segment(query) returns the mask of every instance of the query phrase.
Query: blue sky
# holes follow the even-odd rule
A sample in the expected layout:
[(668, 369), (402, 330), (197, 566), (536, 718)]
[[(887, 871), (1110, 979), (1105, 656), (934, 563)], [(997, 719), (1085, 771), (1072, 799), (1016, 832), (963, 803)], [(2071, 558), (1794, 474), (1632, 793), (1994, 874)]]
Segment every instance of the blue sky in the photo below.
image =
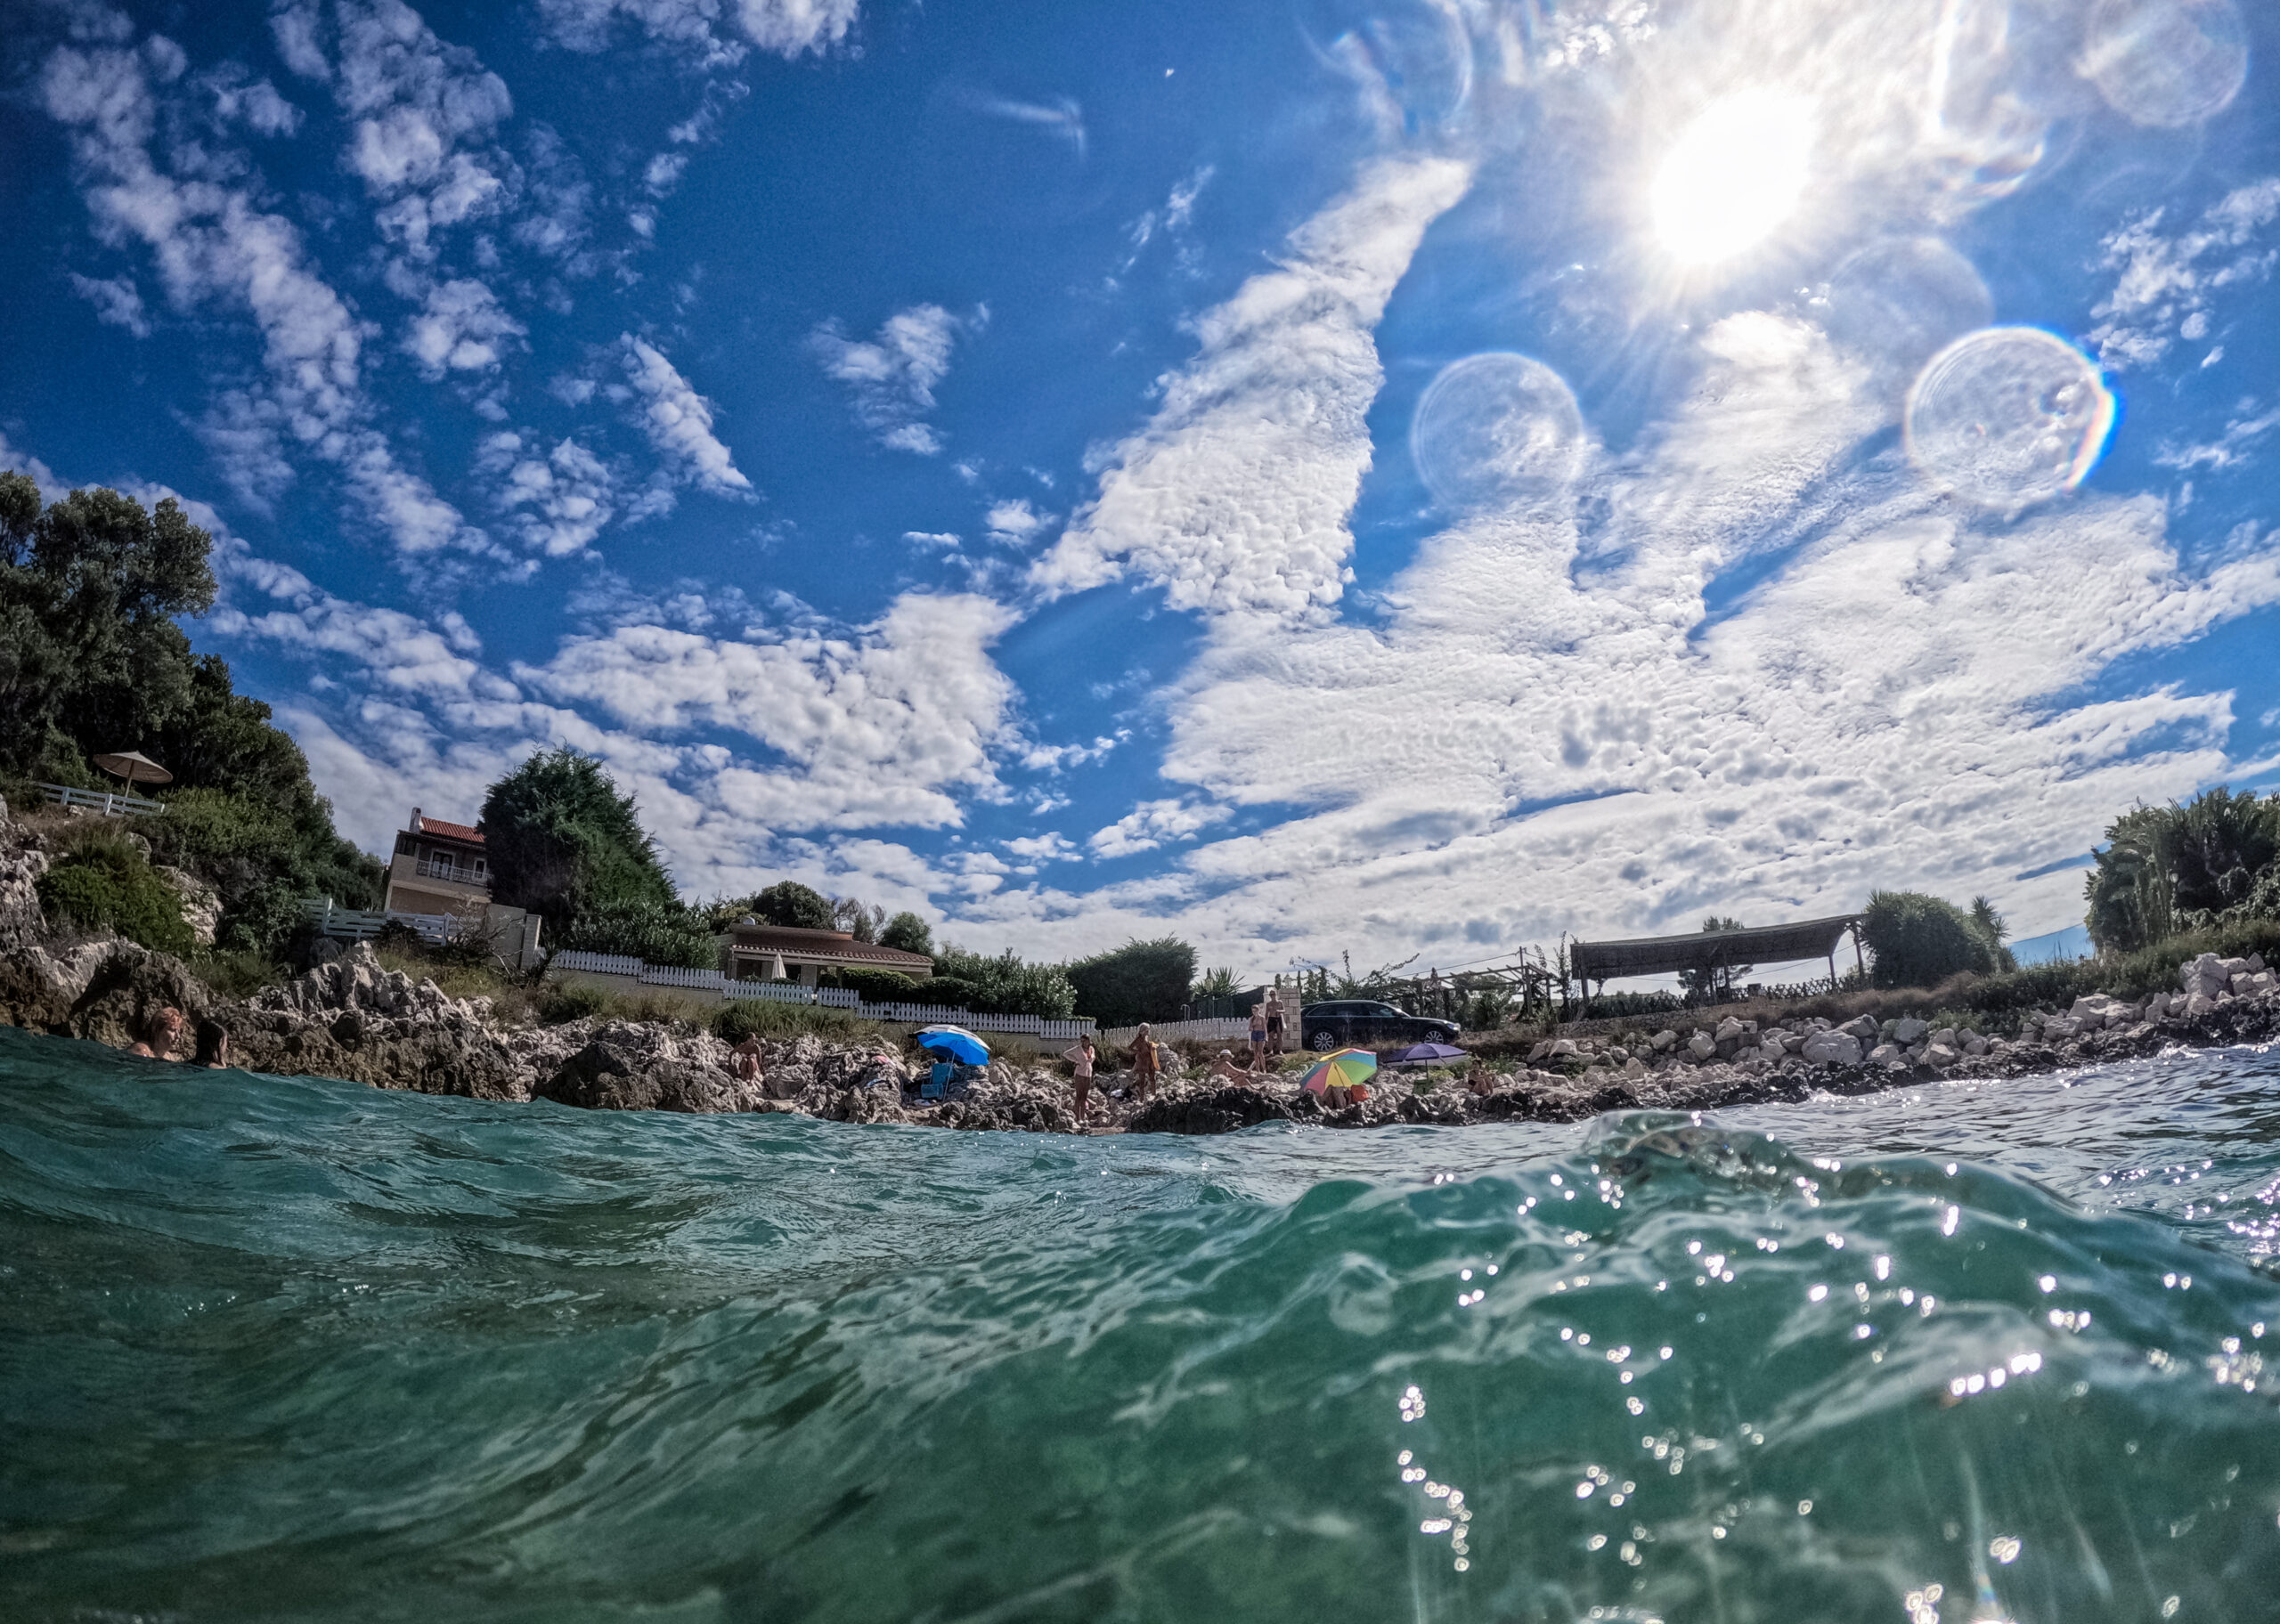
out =
[(2280, 180), (2269, 12), (2219, 0), (1964, 0), (1901, 8), (1796, 0), (924, 5), (861, 0), (535, 0), (477, 6), (350, 0), (136, 7), (14, 0), (1, 111), (1, 459), (44, 479), (180, 492), (222, 540), (223, 604), (191, 632), (280, 711), (353, 838), (378, 849), (411, 809), (471, 816), (487, 782), (538, 746), (594, 751), (633, 790), (688, 892), (741, 891), (785, 875), (929, 914), (955, 940), (1057, 957), (1170, 930), (1248, 972), (1337, 955), (1460, 964), (1558, 938), (1842, 912), (1880, 884), (1993, 896), (2027, 936), (2077, 919), (2081, 865), (2105, 823), (2131, 802), (2280, 777), (2280, 556), (2270, 524)]

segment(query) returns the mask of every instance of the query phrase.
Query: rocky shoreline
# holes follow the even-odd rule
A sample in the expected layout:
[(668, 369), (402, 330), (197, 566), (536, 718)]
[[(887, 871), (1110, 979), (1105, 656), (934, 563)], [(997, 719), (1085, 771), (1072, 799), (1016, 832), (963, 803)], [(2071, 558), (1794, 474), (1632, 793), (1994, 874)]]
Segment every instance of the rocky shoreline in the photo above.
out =
[[(326, 1076), (416, 1092), (519, 1103), (542, 1100), (588, 1108), (718, 1113), (784, 1112), (835, 1121), (1036, 1132), (1076, 1132), (1068, 1079), (1051, 1070), (995, 1061), (962, 1100), (923, 1105), (909, 1098), (921, 1067), (883, 1044), (837, 1044), (810, 1035), (763, 1044), (763, 1082), (737, 1079), (726, 1043), (689, 1027), (591, 1017), (558, 1026), (500, 1022), (486, 999), (452, 1000), (430, 981), (387, 970), (361, 945), (292, 981), (240, 1001), (219, 998), (177, 960), (115, 939), (52, 951), (18, 938), (0, 949), (0, 1019), (20, 1027), (125, 1046), (150, 1011), (165, 1004), (223, 1023), (240, 1068), (278, 1075)], [(1090, 1132), (1220, 1133), (1276, 1120), (1347, 1128), (1580, 1119), (1613, 1109), (1697, 1110), (1829, 1093), (1855, 1094), (1939, 1078), (2010, 1077), (2193, 1047), (2280, 1041), (2280, 979), (2260, 962), (2203, 957), (2180, 968), (2178, 992), (2136, 1003), (2099, 996), (2027, 1020), (2015, 1040), (1908, 1020), (1804, 1021), (1785, 1028), (1729, 1018), (1697, 1027), (1538, 1043), (1522, 1064), (1487, 1072), (1483, 1092), (1447, 1075), (1429, 1081), (1381, 1072), (1367, 1100), (1333, 1110), (1298, 1087), (1294, 1073), (1230, 1078), (1172, 1064), (1159, 1092), (1143, 1101), (1120, 1098), (1129, 1074), (1105, 1074)]]

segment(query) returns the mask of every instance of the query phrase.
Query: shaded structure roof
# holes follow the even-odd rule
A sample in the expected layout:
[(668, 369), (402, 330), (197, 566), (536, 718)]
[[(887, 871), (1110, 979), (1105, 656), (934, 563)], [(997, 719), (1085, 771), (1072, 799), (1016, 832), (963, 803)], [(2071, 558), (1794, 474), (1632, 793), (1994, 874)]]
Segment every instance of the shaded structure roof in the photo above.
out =
[(881, 945), (857, 941), (850, 932), (740, 922), (731, 929), (731, 948), (737, 954), (778, 954), (794, 959), (872, 966), (924, 977), (932, 971), (932, 958)]
[(1572, 973), (1591, 981), (1829, 957), (1840, 938), (1855, 926), (1861, 915), (1848, 914), (1779, 925), (1596, 943), (1572, 941), (1568, 948)]

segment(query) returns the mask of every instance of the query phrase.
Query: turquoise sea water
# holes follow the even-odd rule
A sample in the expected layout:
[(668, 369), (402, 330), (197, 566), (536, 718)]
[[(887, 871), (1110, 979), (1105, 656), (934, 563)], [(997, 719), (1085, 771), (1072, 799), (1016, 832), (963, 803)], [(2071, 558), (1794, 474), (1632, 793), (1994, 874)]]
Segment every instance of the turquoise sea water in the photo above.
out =
[(1584, 1125), (1079, 1140), (486, 1105), (330, 1083), (156, 1069), (90, 1046), (0, 1031), (0, 1616), (10, 1620), (2256, 1620), (2280, 1613), (2280, 1052), (2219, 1052), (2015, 1083), (1926, 1086), (1872, 1098)]

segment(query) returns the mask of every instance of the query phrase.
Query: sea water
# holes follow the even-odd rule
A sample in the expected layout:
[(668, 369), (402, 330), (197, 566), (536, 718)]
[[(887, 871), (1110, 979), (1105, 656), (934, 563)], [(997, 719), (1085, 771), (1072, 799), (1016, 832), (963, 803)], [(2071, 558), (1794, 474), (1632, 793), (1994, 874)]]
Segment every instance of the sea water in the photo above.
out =
[(12, 1620), (2250, 1620), (2280, 1613), (2280, 1052), (2211, 1051), (2023, 1081), (1956, 1083), (1689, 1117), (1356, 1133), (1273, 1125), (1220, 1139), (1033, 1136), (506, 1106), (139, 1062), (88, 1045), (0, 1030), (0, 1616)]

